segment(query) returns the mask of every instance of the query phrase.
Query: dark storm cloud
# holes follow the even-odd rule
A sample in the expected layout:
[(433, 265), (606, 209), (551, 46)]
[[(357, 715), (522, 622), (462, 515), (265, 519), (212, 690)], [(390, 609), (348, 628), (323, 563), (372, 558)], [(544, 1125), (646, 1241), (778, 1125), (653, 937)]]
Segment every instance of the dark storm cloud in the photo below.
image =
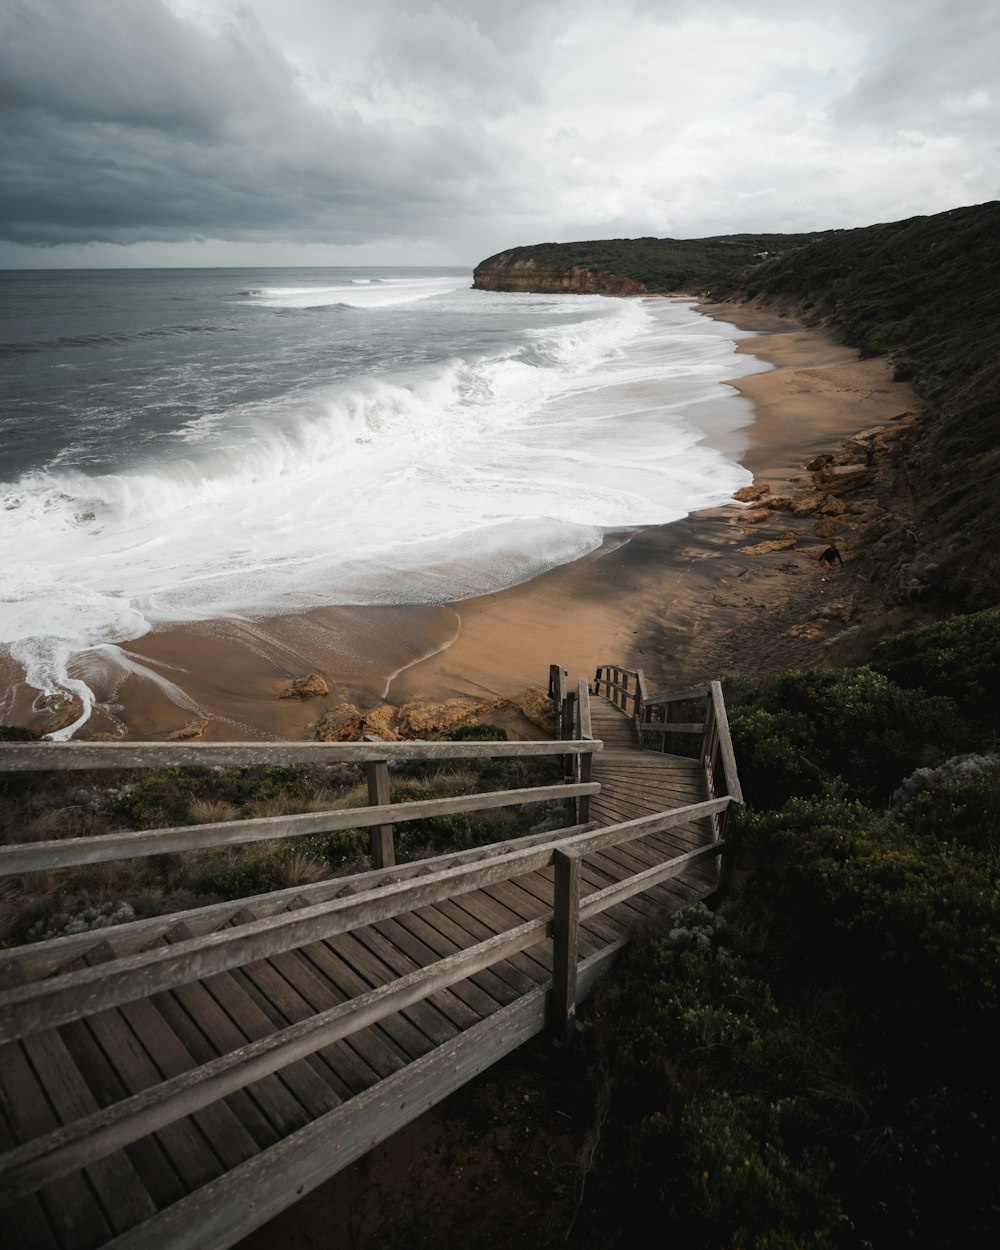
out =
[[(341, 101), (334, 83), (321, 104), (310, 100), (291, 65), (277, 52), (248, 12), (214, 32), (179, 19), (156, 0), (91, 0), (87, 3), (16, 2), (0, 22), (0, 171), (0, 235), (10, 241), (47, 244), (88, 240), (182, 239), (198, 233), (237, 239), (271, 237), (351, 243), (382, 234), (420, 233), (423, 217), (436, 218), (453, 203), (457, 188), (474, 185), (482, 154), (461, 128), (430, 117), (418, 127), (393, 126), (358, 116), (356, 87), (346, 83)], [(477, 53), (481, 83), (489, 49), (472, 26), (462, 56)], [(386, 38), (383, 64), (401, 79), (401, 44)], [(451, 47), (432, 26), (423, 34), (442, 60), (452, 59)]]
[[(0, 257), (35, 264), (39, 247), (67, 244), (53, 259), (87, 263), (87, 244), (181, 245), (197, 237), (240, 246), (248, 262), (259, 244), (430, 248), (464, 263), (516, 242), (555, 238), (673, 233), (688, 236), (746, 229), (807, 229), (866, 224), (997, 196), (997, 6), (989, 0), (833, 0), (811, 7), (794, 0), (537, 0), (529, 4), (498, 0), (0, 0)], [(211, 243), (197, 263), (212, 263)]]

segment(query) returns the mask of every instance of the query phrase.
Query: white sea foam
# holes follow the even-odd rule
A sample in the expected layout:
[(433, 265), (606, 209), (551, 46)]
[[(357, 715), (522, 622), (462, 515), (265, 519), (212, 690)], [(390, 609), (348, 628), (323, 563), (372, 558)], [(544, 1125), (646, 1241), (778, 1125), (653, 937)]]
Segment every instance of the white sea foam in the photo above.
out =
[(328, 285), (302, 285), (290, 287), (266, 287), (248, 291), (254, 303), (262, 307), (300, 309), (339, 304), (355, 308), (375, 308), (406, 304), (442, 295), (468, 285), (468, 279), (451, 277), (396, 278), (383, 279), (359, 278), (348, 279)]
[[(720, 445), (750, 418), (748, 406), (719, 380), (758, 367), (752, 359), (737, 356), (725, 331), (679, 304), (585, 299), (565, 306), (589, 315), (525, 334), (520, 345), (490, 356), (456, 358), (401, 376), (366, 377), (248, 406), (184, 427), (184, 457), (99, 477), (64, 470), (30, 474), (3, 488), (4, 525), (0, 539), (0, 635), (36, 689), (79, 697), (84, 721), (94, 698), (71, 661), (94, 647), (113, 660), (116, 646), (161, 622), (285, 611), (325, 604), (440, 603), (505, 588), (597, 548), (606, 532), (677, 520), (694, 509), (726, 500), (751, 477)], [(307, 298), (279, 288), (262, 298)]]

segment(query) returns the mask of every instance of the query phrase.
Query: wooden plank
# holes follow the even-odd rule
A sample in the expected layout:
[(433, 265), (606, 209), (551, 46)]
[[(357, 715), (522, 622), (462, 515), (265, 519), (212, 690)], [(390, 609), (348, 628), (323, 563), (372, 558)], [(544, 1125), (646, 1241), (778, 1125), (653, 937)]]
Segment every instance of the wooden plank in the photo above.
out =
[[(397, 922), (434, 952), (438, 959), (450, 956), (476, 944), (467, 934), (434, 907), (421, 910), (419, 914), (411, 913), (400, 916)], [(507, 981), (491, 969), (487, 968), (469, 977), (471, 984), (484, 993), (495, 1003), (507, 1005), (517, 997), (517, 992), (511, 988)]]
[[(471, 926), (482, 925), (490, 930), (491, 934), (502, 932), (521, 923), (521, 917), (516, 915), (485, 891), (479, 891), (455, 899), (443, 900), (435, 905), (455, 915), (461, 923)], [(539, 953), (545, 947), (533, 946), (511, 959), (512, 963), (536, 985), (547, 981), (551, 974), (551, 963), (546, 964)]]
[[(360, 1032), (351, 1031), (344, 1039), (318, 1051), (335, 1074), (347, 1080), (352, 1092), (356, 1093), (403, 1066), (407, 1060), (406, 1053), (379, 1029), (367, 1028)], [(274, 965), (298, 991), (316, 1016), (327, 1013), (333, 1008), (351, 1000), (354, 996), (345, 994), (342, 988), (321, 970), (316, 962), (303, 950), (274, 958)]]
[(335, 1110), (215, 1183), (110, 1244), (106, 1250), (147, 1250), (151, 1246), (183, 1246), (185, 1250), (224, 1250), (363, 1154), (538, 1032), (544, 1022), (546, 990), (539, 989), (367, 1092), (348, 1108)]
[[(172, 1031), (162, 1014), (146, 999), (122, 1006), (118, 1011), (95, 1019), (93, 1025), (105, 1032), (105, 1051), (130, 1094), (139, 1093), (166, 1078), (178, 1076), (197, 1067), (197, 1062)], [(225, 1171), (257, 1153), (257, 1145), (230, 1108), (222, 1105), (207, 1108), (195, 1115), (194, 1122)], [(119, 1045), (116, 1051), (106, 1045), (107, 1034), (114, 1029), (116, 1013), (120, 1018), (122, 1028), (115, 1031), (125, 1037), (129, 1030), (139, 1046)], [(90, 957), (95, 963), (113, 958), (108, 951), (97, 950)], [(210, 1165), (213, 1175), (216, 1171), (213, 1160)]]
[[(389, 919), (356, 934), (359, 941), (376, 953), (396, 975), (403, 975), (415, 968), (424, 967), (436, 961), (435, 953), (406, 930), (397, 919)], [(428, 1000), (459, 1029), (467, 1028), (496, 1008), (496, 1002), (472, 986), (458, 984)]]
[(63, 974), (40, 984), (18, 987), (0, 996), (4, 1012), (0, 1025), (0, 1042), (142, 997), (296, 947), (361, 924), (369, 924), (436, 901), (458, 890), (480, 887), (549, 865), (555, 845), (592, 850), (724, 810), (732, 800), (727, 797), (580, 834), (573, 838), (513, 852), (486, 863), (434, 873), (413, 882), (398, 883), (351, 898), (334, 900), (180, 943), (170, 949), (155, 949), (122, 959), (107, 967)]
[[(112, 1229), (85, 1174), (74, 1174), (57, 1183), (45, 1186), (38, 1194), (38, 1199), (50, 1225), (57, 1233), (61, 1250), (89, 1250), (106, 1242), (112, 1235)], [(25, 1140), (58, 1127), (59, 1123), (25, 1054), (24, 1043), (13, 1043), (0, 1050), (0, 1097), (5, 1115), (17, 1140)]]
[(721, 684), (714, 680), (711, 684), (712, 700), (719, 738), (719, 748), (721, 752), (728, 793), (738, 802), (743, 803), (742, 791), (739, 780), (738, 772)]
[[(98, 1044), (104, 1052), (128, 1093), (134, 1094), (158, 1083), (159, 1075), (130, 1029), (125, 1027), (118, 1011), (109, 1011), (96, 1016), (88, 1023)], [(203, 1185), (226, 1170), (197, 1125), (188, 1119), (164, 1127), (157, 1139), (188, 1192)], [(95, 1105), (77, 1113), (82, 1116), (96, 1111)], [(94, 1166), (108, 1166), (106, 1160)]]
[(588, 747), (567, 748), (548, 739), (499, 742), (390, 742), (366, 743), (278, 742), (222, 743), (208, 742), (170, 743), (109, 743), (5, 743), (0, 746), (0, 772), (203, 767), (268, 767), (287, 764), (363, 763), (371, 759), (426, 760), (516, 757), (559, 754)]
[(50, 1135), (2, 1158), (6, 1187), (11, 1194), (23, 1192), (31, 1185), (65, 1173), (203, 1106), (256, 1079), (262, 1071), (275, 1070), (299, 1057), (318, 1052), (332, 1038), (361, 1028), (438, 987), (456, 983), (468, 974), (537, 939), (538, 925), (528, 925), (517, 931), (495, 937), (479, 947), (436, 962), (431, 969), (418, 969), (410, 976), (329, 1011), (322, 1018), (311, 1017), (275, 1036), (214, 1061), (199, 1071), (189, 1071), (90, 1117), (87, 1121)]
[(456, 853), (451, 853), (392, 867), (327, 879), (307, 885), (290, 887), (241, 900), (234, 900), (120, 925), (113, 928), (61, 937), (0, 953), (0, 978), (5, 967), (22, 969), (27, 981), (50, 976), (95, 946), (106, 943), (118, 957), (151, 948), (159, 943), (165, 934), (179, 924), (187, 925), (189, 938), (223, 930), (242, 911), (253, 910), (259, 919), (288, 910), (290, 904), (300, 899), (308, 904), (332, 899), (349, 886), (356, 894), (387, 878), (395, 881), (410, 880), (437, 869), (487, 861), (510, 851), (554, 841), (586, 831), (587, 825), (579, 824)]
[[(126, 1087), (86, 1022), (77, 1021), (63, 1027), (60, 1032), (75, 1063), (101, 1109), (118, 1104), (129, 1096)], [(189, 1191), (172, 1165), (161, 1143), (152, 1135), (127, 1146), (126, 1153), (157, 1209), (178, 1200)]]
[(599, 792), (598, 784), (562, 784), (422, 800), (412, 802), (251, 819), (59, 839), (52, 841), (0, 846), (0, 876), (211, 847), (289, 838), (449, 814), (498, 809), (503, 807), (568, 798)]
[[(320, 972), (333, 980), (348, 997), (356, 997), (381, 986), (391, 979), (391, 971), (374, 960), (370, 952), (351, 935), (344, 934), (328, 942), (317, 943), (304, 948), (301, 954), (316, 964)], [(431, 1037), (440, 1027), (445, 1030), (443, 1037), (454, 1037), (454, 1029), (441, 1019), (439, 1011), (424, 1004), (417, 1004), (408, 1011), (387, 1017), (378, 1026), (381, 1038), (398, 1054), (400, 1067), (433, 1047)], [(370, 975), (365, 976), (358, 966)]]
[[(452, 943), (456, 949), (464, 949), (494, 935), (493, 930), (480, 922), (474, 921), (470, 915), (447, 907), (442, 903), (411, 914), (412, 918), (424, 921)], [(509, 958), (492, 966), (487, 980), (483, 983), (485, 988), (506, 1005), (518, 996), (535, 988), (537, 982), (521, 970), (520, 966)]]
[[(314, 1018), (317, 1013), (338, 1005), (343, 1001), (318, 974), (313, 964), (299, 958), (297, 952), (287, 952), (267, 961), (261, 961), (241, 970), (241, 974), (254, 984), (278, 1013), (276, 1024), (280, 1029)], [(340, 1040), (304, 1058), (303, 1077), (306, 1068), (312, 1069), (322, 1086), (305, 1107), (311, 1116), (322, 1110), (327, 1110), (369, 1086), (397, 1066), (391, 1051), (379, 1051), (376, 1043), (365, 1057)]]
[[(59, 1242), (52, 1226), (46, 1216), (37, 1193), (33, 1192), (21, 1198), (13, 1200), (13, 1195), (5, 1192), (2, 1203), (2, 1215), (5, 1244), (18, 1250), (59, 1250)], [(15, 1146), (15, 1140), (10, 1127), (0, 1113), (0, 1150), (7, 1152)]]
[[(508, 983), (513, 991), (518, 995), (529, 992), (546, 979), (546, 972), (531, 957), (527, 950), (508, 957), (494, 966), (494, 971)], [(484, 917), (463, 909), (449, 900), (444, 900), (433, 908), (436, 917), (445, 917), (457, 928), (468, 934), (470, 939), (476, 942), (486, 940), (498, 931), (486, 923)]]

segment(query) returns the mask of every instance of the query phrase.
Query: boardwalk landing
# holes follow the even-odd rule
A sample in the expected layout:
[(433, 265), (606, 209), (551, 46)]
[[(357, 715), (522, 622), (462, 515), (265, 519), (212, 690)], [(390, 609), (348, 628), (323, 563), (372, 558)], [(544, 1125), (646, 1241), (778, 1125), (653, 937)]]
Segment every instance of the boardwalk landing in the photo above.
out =
[[(21, 1195), (0, 1210), (7, 1244), (18, 1248), (224, 1247), (232, 1244), (545, 1027), (559, 954), (560, 914), (580, 917), (568, 1002), (582, 997), (635, 925), (710, 893), (718, 882), (718, 855), (704, 853), (714, 836), (712, 814), (693, 819), (658, 818), (643, 835), (602, 845), (588, 832), (561, 839), (559, 853), (550, 851), (552, 835), (534, 835), (494, 850), (488, 880), (479, 861), (454, 856), (351, 877), (348, 896), (342, 879), (15, 950), (1, 970), (10, 1003), (23, 987), (65, 974), (86, 980), (90, 968), (112, 977), (118, 963), (202, 944), (205, 950), (286, 922), (319, 916), (331, 935), (311, 941), (308, 924), (288, 950), (162, 988), (103, 1009), (83, 1009), (57, 1027), (42, 1027), (4, 1045), (0, 1054), (0, 1150), (27, 1143), (188, 1072), (344, 1003), (363, 1004), (406, 977), (493, 938), (497, 946), (464, 978), (419, 986), (404, 1006), (349, 1033), (346, 1025), (327, 1045), (288, 1051), (285, 1064), (194, 1110), (195, 1101), (110, 1153), (92, 1152), (86, 1167), (54, 1168), (60, 1179), (40, 1183), (20, 1151), (10, 1155), (0, 1192)], [(591, 830), (705, 801), (707, 797), (705, 762), (639, 750), (633, 720), (605, 699), (594, 699), (592, 737), (606, 744), (593, 758), (593, 778), (602, 788), (590, 801)], [(586, 907), (594, 893), (698, 849), (672, 876), (596, 914)], [(386, 915), (357, 927), (347, 914), (356, 901), (371, 913), (374, 900)], [(379, 901), (394, 891), (409, 891), (407, 910)], [(579, 882), (577, 898), (555, 888), (558, 875)], [(473, 869), (485, 883), (470, 891)], [(327, 923), (341, 909), (344, 923)]]

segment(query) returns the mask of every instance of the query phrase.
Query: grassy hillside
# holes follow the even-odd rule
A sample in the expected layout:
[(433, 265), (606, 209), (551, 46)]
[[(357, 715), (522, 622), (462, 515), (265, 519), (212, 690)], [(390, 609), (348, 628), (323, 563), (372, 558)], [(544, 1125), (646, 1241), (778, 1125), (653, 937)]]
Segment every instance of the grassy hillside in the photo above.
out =
[(763, 253), (773, 257), (825, 236), (816, 232), (809, 234), (739, 234), (692, 240), (647, 238), (547, 243), (514, 248), (487, 258), (476, 267), (477, 271), (490, 269), (503, 257), (508, 265), (531, 259), (540, 268), (568, 269), (580, 265), (595, 271), (633, 279), (654, 293), (675, 291), (698, 292), (747, 268), (760, 263)]
[(930, 408), (925, 437), (908, 454), (905, 465), (913, 490), (918, 539), (911, 550), (885, 552), (881, 570), (890, 597), (926, 597), (951, 607), (972, 608), (997, 604), (1000, 594), (1000, 201), (832, 234), (778, 258), (718, 280), (712, 295), (782, 306), (813, 324), (827, 324), (865, 356), (889, 355), (898, 378), (911, 381)]

